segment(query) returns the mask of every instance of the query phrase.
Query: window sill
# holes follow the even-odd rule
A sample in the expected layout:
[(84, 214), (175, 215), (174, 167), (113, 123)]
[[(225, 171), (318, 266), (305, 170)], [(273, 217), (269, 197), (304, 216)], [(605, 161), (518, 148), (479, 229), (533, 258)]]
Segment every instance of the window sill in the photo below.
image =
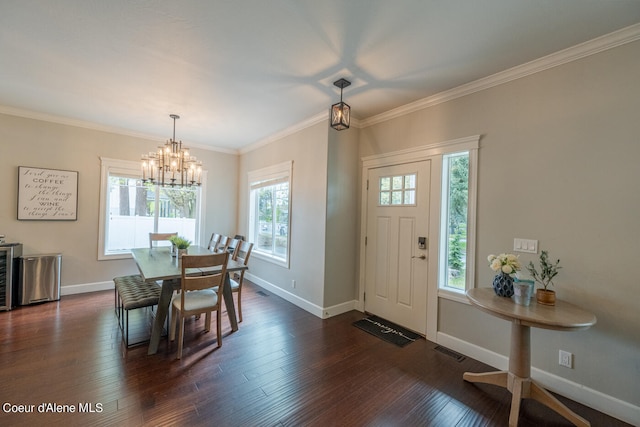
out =
[(257, 258), (284, 268), (289, 268), (289, 260), (284, 260), (280, 258), (264, 253), (254, 250), (252, 253), (252, 258)]
[(131, 253), (129, 252), (121, 252), (123, 253), (103, 254), (99, 254), (98, 257), (98, 261), (114, 260), (125, 259), (131, 259), (132, 257)]
[(452, 291), (444, 289), (438, 289), (438, 297), (441, 298), (450, 300), (465, 304), (470, 304), (470, 303), (464, 292), (456, 291)]

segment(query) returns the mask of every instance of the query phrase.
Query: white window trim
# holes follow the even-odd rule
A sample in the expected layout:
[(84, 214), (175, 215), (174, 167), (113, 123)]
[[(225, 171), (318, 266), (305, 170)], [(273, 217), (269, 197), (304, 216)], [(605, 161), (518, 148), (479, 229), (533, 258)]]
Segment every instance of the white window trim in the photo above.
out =
[(292, 196), (292, 173), (293, 161), (287, 161), (271, 166), (248, 172), (248, 200), (249, 211), (247, 229), (251, 238), (253, 238), (256, 212), (250, 207), (253, 206), (252, 197), (252, 184), (261, 181), (282, 179), (286, 179), (289, 185), (288, 206), (289, 210), (288, 215), (287, 232), (287, 246), (286, 259), (267, 254), (254, 247), (252, 257), (258, 258), (282, 267), (290, 269), (291, 237)]
[[(110, 174), (116, 174), (133, 178), (142, 178), (141, 163), (136, 161), (123, 160), (100, 157), (101, 165), (100, 181), (99, 204), (99, 224), (98, 251), (97, 260), (104, 260), (127, 259), (132, 257), (130, 252), (114, 254), (106, 254), (105, 251), (106, 226), (107, 222), (106, 213), (109, 178)], [(196, 235), (200, 242), (204, 241), (205, 220), (204, 209), (206, 205), (206, 184), (207, 174), (203, 169), (201, 192), (196, 209), (198, 212), (199, 220), (197, 223)], [(194, 244), (198, 244), (197, 240)]]
[[(466, 275), (465, 280), (465, 289), (460, 291), (448, 288), (444, 288), (440, 286), (441, 271), (438, 271), (438, 296), (444, 298), (449, 299), (468, 304), (470, 304), (465, 294), (467, 290), (472, 289), (475, 285), (475, 259), (476, 237), (477, 185), (478, 157), (478, 147), (471, 149), (467, 148), (463, 150), (453, 150), (447, 154), (452, 154), (458, 152), (468, 152), (469, 156), (468, 187), (467, 227)], [(443, 245), (440, 241), (440, 228), (439, 231), (438, 239), (439, 247), (438, 252)], [(440, 253), (438, 253), (438, 259), (440, 265)], [(442, 202), (442, 193), (439, 199)]]

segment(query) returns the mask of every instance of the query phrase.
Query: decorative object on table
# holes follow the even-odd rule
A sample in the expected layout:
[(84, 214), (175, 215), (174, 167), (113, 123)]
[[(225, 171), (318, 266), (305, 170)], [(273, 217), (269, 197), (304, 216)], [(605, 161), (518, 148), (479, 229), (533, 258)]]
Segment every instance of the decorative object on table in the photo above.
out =
[(514, 281), (512, 275), (521, 269), (521, 265), (517, 256), (512, 254), (503, 253), (496, 256), (492, 254), (487, 257), (490, 268), (498, 273), (493, 280), (493, 288), (497, 296), (510, 297), (514, 295)]
[(530, 262), (527, 269), (536, 282), (540, 283), (544, 287), (536, 290), (536, 299), (538, 303), (545, 305), (555, 305), (555, 291), (548, 289), (548, 285), (553, 285), (552, 279), (557, 275), (560, 268), (560, 261), (558, 258), (555, 263), (549, 261), (547, 251), (543, 250), (542, 249), (539, 262), (540, 266), (540, 271), (537, 270), (533, 262)]
[(533, 296), (534, 285), (535, 281), (527, 279), (521, 279), (515, 276), (514, 281), (514, 299), (515, 303), (521, 305), (526, 306), (530, 306), (530, 301)]
[(183, 255), (188, 253), (187, 249), (191, 245), (191, 241), (188, 240), (183, 237), (179, 236), (172, 236), (169, 240), (176, 249), (176, 251), (172, 253), (172, 256), (178, 256), (179, 258)]

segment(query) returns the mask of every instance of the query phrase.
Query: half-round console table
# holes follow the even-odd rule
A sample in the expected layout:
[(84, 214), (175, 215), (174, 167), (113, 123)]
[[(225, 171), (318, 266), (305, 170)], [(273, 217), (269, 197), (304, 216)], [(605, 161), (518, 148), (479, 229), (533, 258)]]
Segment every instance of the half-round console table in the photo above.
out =
[(530, 360), (531, 354), (530, 327), (564, 331), (585, 330), (596, 323), (595, 315), (567, 302), (557, 300), (554, 306), (541, 305), (534, 302), (529, 306), (516, 305), (510, 298), (498, 297), (492, 288), (477, 288), (469, 290), (466, 294), (471, 303), (479, 309), (487, 313), (511, 322), (511, 337), (509, 361), (509, 370), (484, 373), (464, 373), (463, 379), (467, 381), (491, 384), (507, 388), (512, 394), (509, 426), (517, 426), (521, 399), (530, 398), (538, 401), (547, 406), (578, 426), (590, 426), (590, 423), (570, 410), (540, 385), (531, 379), (530, 374), (531, 367)]

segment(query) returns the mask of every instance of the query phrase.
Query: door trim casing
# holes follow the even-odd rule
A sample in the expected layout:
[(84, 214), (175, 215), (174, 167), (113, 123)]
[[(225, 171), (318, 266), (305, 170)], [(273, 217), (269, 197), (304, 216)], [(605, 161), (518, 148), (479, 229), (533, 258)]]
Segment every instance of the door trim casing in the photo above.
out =
[[(437, 342), (438, 296), (438, 277), (439, 241), (442, 174), (442, 156), (456, 150), (477, 150), (479, 146), (480, 135), (470, 136), (392, 152), (373, 155), (361, 158), (362, 164), (361, 187), (360, 248), (359, 252), (358, 297), (356, 304), (356, 309), (364, 312), (365, 274), (365, 254), (366, 248), (365, 241), (367, 230), (367, 181), (369, 169), (425, 160), (437, 160), (431, 162), (430, 192), (432, 196), (429, 208), (429, 232), (428, 253), (427, 314), (426, 337), (429, 341)], [(469, 212), (471, 220), (475, 221), (475, 209), (473, 215)]]

